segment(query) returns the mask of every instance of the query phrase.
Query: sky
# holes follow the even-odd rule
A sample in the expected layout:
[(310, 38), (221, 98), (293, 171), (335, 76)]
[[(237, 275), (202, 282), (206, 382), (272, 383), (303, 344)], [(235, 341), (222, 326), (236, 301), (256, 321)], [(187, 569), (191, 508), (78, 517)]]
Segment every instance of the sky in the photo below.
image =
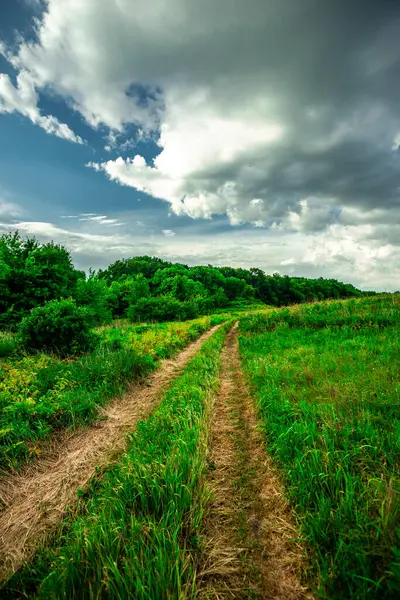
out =
[(145, 254), (190, 264), (209, 264), (248, 268), (255, 266), (267, 271), (296, 276), (336, 278), (367, 290), (392, 291), (400, 289), (400, 2), (392, 0), (192, 0), (0, 0), (0, 233), (16, 229), (41, 241), (53, 240), (68, 247), (78, 268), (103, 268), (119, 258)]

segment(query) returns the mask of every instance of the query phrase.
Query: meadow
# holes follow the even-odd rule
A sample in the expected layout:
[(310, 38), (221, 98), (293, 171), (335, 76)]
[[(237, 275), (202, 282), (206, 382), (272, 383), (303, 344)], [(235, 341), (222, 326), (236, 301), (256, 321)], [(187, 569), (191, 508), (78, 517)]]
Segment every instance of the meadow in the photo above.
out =
[[(203, 524), (209, 513), (212, 496), (206, 482), (209, 471), (210, 433), (214, 397), (221, 385), (221, 350), (234, 322), (239, 322), (238, 337), (243, 375), (255, 407), (264, 445), (260, 448), (270, 456), (290, 505), (296, 530), (291, 533), (303, 550), (301, 581), (305, 594), (297, 597), (334, 600), (395, 599), (400, 591), (400, 298), (396, 294), (286, 306), (230, 311), (182, 323), (136, 324), (123, 319), (95, 330), (102, 341), (93, 352), (80, 357), (61, 358), (45, 353), (6, 356), (2, 361), (3, 377), (0, 393), (7, 411), (1, 411), (2, 427), (15, 427), (13, 443), (3, 444), (2, 467), (16, 469), (40, 448), (40, 439), (57, 430), (92, 423), (98, 416), (99, 407), (125, 390), (130, 380), (140, 379), (214, 325), (221, 324), (181, 372), (169, 385), (148, 417), (135, 425), (128, 436), (124, 454), (99, 470), (84, 489), (78, 489), (75, 503), (68, 507), (57, 528), (38, 546), (35, 555), (0, 588), (0, 598), (165, 599), (203, 599), (200, 573), (206, 541)], [(213, 598), (264, 598), (249, 588), (245, 595), (230, 585), (228, 575), (226, 588), (217, 589)], [(240, 487), (234, 487), (244, 523), (250, 520)], [(246, 480), (246, 464), (241, 464), (241, 479)], [(11, 333), (4, 344), (14, 344)]]
[(400, 591), (400, 377), (400, 297), (394, 296), (299, 306), (245, 318), (240, 323), (240, 350), (244, 369), (258, 408), (268, 450), (280, 471), (306, 543), (309, 566), (306, 576), (316, 590), (317, 597), (339, 599), (396, 598)]
[(219, 316), (202, 318), (182, 323), (164, 323), (146, 326), (134, 326), (127, 323), (102, 328), (98, 331), (100, 343), (94, 352), (81, 357), (62, 359), (53, 354), (40, 353), (28, 354), (16, 346), (15, 336), (7, 333), (0, 342), (8, 351), (15, 350), (14, 355), (0, 358), (0, 469), (15, 469), (40, 453), (40, 441), (56, 430), (92, 423), (97, 417), (99, 408), (112, 398), (123, 393), (130, 382), (142, 379), (156, 368), (160, 360), (171, 357), (212, 326), (222, 320)]
[(126, 453), (117, 465), (110, 468), (82, 494), (80, 504), (65, 520), (60, 532), (38, 552), (33, 562), (14, 576), (0, 594), (8, 598), (32, 597), (41, 598), (135, 598), (139, 599), (192, 598), (195, 591), (195, 570), (193, 555), (198, 547), (198, 532), (207, 498), (203, 483), (206, 470), (208, 424), (212, 394), (217, 390), (221, 351), (227, 329), (232, 325), (228, 322), (207, 341), (166, 393), (161, 404), (148, 419), (139, 423), (136, 432), (129, 437)]

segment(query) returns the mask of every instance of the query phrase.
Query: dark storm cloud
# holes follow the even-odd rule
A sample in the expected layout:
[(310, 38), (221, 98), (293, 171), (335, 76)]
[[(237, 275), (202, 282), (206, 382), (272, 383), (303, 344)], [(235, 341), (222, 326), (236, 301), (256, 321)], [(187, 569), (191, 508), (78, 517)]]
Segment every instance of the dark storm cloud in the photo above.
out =
[[(271, 146), (248, 143), (244, 150), (227, 160), (198, 160), (182, 188), (182, 196), (213, 193), (228, 182), (236, 182), (234, 209), (237, 214), (254, 198), (263, 198), (265, 221), (283, 218), (288, 211), (299, 211), (298, 201), (307, 196), (319, 197), (330, 204), (355, 206), (367, 210), (379, 204), (396, 210), (400, 183), (399, 154), (393, 151), (394, 140), (400, 132), (400, 5), (392, 0), (302, 0), (298, 2), (271, 0), (185, 2), (173, 0), (168, 4), (156, 2), (151, 13), (142, 8), (128, 15), (125, 5), (113, 8), (108, 4), (86, 0), (80, 8), (66, 1), (71, 10), (64, 30), (54, 36), (54, 47), (39, 35), (37, 45), (23, 46), (12, 63), (31, 72), (38, 85), (47, 85), (75, 100), (77, 109), (96, 123), (129, 123), (129, 106), (133, 119), (146, 119), (142, 90), (157, 91), (161, 122), (173, 128), (191, 111), (195, 120), (197, 110), (204, 121), (207, 110), (223, 119), (242, 119), (243, 123), (262, 124), (264, 119), (281, 124), (285, 130), (282, 138)], [(49, 14), (55, 22), (65, 21), (62, 4), (49, 0)], [(116, 94), (111, 107), (93, 92), (108, 89)], [(81, 30), (86, 40), (83, 55), (72, 43)], [(180, 107), (183, 98), (198, 93), (202, 99)], [(54, 24), (50, 18), (43, 22), (43, 34), (50, 32)], [(228, 213), (229, 201), (216, 202), (215, 213), (225, 206)], [(58, 52), (63, 56), (62, 70), (56, 61)], [(73, 28), (74, 14), (78, 20)], [(245, 221), (248, 209), (243, 209)]]

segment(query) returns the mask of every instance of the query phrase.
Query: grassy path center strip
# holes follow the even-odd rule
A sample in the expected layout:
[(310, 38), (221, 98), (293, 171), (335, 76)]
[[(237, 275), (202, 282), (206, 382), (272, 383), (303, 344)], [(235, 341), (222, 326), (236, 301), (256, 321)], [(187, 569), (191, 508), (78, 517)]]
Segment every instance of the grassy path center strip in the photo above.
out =
[(220, 390), (214, 407), (211, 434), (211, 450), (207, 483), (211, 487), (212, 499), (205, 521), (203, 562), (197, 580), (201, 598), (220, 599), (273, 598), (277, 600), (297, 600), (311, 597), (299, 582), (302, 548), (295, 541), (297, 533), (293, 526), (289, 506), (284, 496), (281, 484), (265, 452), (263, 440), (257, 429), (257, 424), (252, 401), (242, 374), (237, 345), (237, 337), (235, 328), (230, 334), (222, 355), (222, 370)]

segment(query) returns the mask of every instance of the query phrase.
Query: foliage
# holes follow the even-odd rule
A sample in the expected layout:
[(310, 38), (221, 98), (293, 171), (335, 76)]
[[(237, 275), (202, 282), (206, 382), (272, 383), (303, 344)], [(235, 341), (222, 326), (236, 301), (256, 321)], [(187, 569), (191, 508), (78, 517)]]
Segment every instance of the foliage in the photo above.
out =
[(112, 283), (114, 281), (120, 281), (126, 278), (141, 274), (148, 280), (152, 279), (158, 269), (167, 268), (173, 264), (158, 258), (146, 256), (140, 256), (140, 257), (118, 260), (110, 265), (106, 270), (99, 270), (99, 276), (105, 279), (108, 283)]
[[(153, 306), (155, 321), (183, 318), (182, 313), (186, 307), (171, 303), (171, 310), (166, 307), (164, 317), (161, 308), (163, 303), (169, 304), (168, 297), (181, 302), (194, 302), (196, 313), (205, 314), (210, 313), (219, 308), (262, 302), (269, 305), (280, 306), (331, 298), (344, 298), (362, 295), (359, 291), (350, 284), (343, 284), (335, 280), (312, 280), (303, 278), (266, 274), (259, 269), (236, 269), (229, 267), (216, 268), (211, 266), (202, 266), (190, 267), (178, 263), (174, 264), (144, 256), (118, 261), (103, 271), (99, 271), (98, 276), (108, 282), (113, 293), (120, 285), (130, 285), (131, 279), (139, 273), (148, 281), (149, 293), (139, 299), (133, 295), (129, 312), (131, 319), (152, 321), (150, 313)], [(124, 316), (127, 312), (128, 298), (114, 311), (114, 316)], [(195, 315), (191, 312), (189, 318)]]
[(105, 281), (97, 278), (92, 272), (87, 279), (79, 279), (73, 295), (77, 305), (83, 307), (87, 307), (87, 314), (88, 322), (92, 326), (111, 322), (112, 318), (112, 312), (109, 307), (108, 302), (108, 289)]
[(125, 277), (119, 281), (113, 281), (108, 288), (107, 304), (111, 311), (114, 318), (126, 316), (130, 306), (142, 298), (147, 298), (150, 294), (150, 290), (149, 283), (141, 273), (133, 277)]
[(149, 297), (150, 293), (150, 289), (149, 284), (147, 280), (143, 274), (138, 274), (133, 278), (132, 283), (129, 299), (130, 303), (131, 304), (135, 302), (140, 299)]
[(41, 244), (34, 238), (22, 239), (17, 231), (13, 234), (5, 234), (0, 237), (0, 326), (12, 327), (33, 308), (42, 305), (49, 300), (69, 297), (75, 288), (77, 280), (82, 277), (82, 273), (74, 269), (69, 252), (63, 247), (53, 243)]
[(42, 350), (55, 353), (61, 356), (78, 355), (94, 349), (98, 338), (90, 329), (92, 322), (93, 315), (88, 309), (77, 306), (74, 300), (53, 300), (39, 307), (32, 309), (29, 315), (24, 317), (18, 328), (18, 332), (22, 343), (29, 351)]
[(20, 341), (16, 335), (11, 333), (7, 333), (3, 332), (4, 333), (0, 333), (0, 359), (8, 356), (12, 356), (20, 347)]
[(128, 309), (128, 318), (132, 321), (139, 322), (183, 321), (194, 318), (199, 314), (199, 310), (195, 301), (187, 301), (183, 302), (177, 299), (173, 296), (166, 295), (157, 297), (141, 298)]
[[(161, 295), (169, 295), (182, 302), (189, 300), (196, 297), (205, 297), (208, 295), (206, 290), (201, 282), (195, 281), (186, 275), (176, 275), (172, 277), (162, 277), (158, 289), (158, 293)], [(165, 270), (160, 272), (163, 276), (167, 270)], [(153, 283), (154, 285), (154, 278)]]
[(67, 598), (72, 597), (117, 599), (134, 598), (139, 599), (192, 598), (195, 572), (189, 551), (196, 550), (197, 529), (202, 517), (204, 498), (203, 476), (206, 468), (206, 440), (211, 394), (217, 388), (221, 349), (225, 335), (225, 328), (221, 328), (207, 341), (167, 392), (161, 404), (147, 420), (140, 423), (135, 434), (131, 434), (127, 451), (118, 464), (108, 470), (102, 481), (95, 483), (82, 504), (82, 512), (76, 519), (65, 522), (63, 536), (54, 540), (53, 545), (39, 551), (34, 562), (11, 579), (4, 591), (12, 597)]
[[(256, 268), (248, 270), (242, 268), (203, 266), (189, 267), (183, 264), (169, 262), (155, 257), (143, 256), (119, 260), (97, 273), (90, 271), (89, 277), (74, 268), (68, 251), (63, 247), (53, 243), (41, 244), (34, 238), (23, 239), (16, 233), (0, 236), (0, 327), (13, 329), (30, 310), (54, 299), (74, 298), (77, 304), (88, 309), (88, 321), (94, 326), (110, 322), (111, 318), (131, 317), (140, 320), (153, 321), (193, 318), (199, 314), (211, 314), (217, 309), (261, 302), (269, 305), (280, 306), (331, 298), (344, 298), (358, 296), (362, 293), (349, 284), (343, 284), (335, 280), (312, 279), (267, 274)], [(154, 319), (149, 316), (152, 307), (155, 312)]]
[(349, 599), (399, 598), (400, 576), (400, 480), (398, 467), (400, 460), (400, 411), (398, 375), (400, 371), (400, 304), (396, 297), (383, 297), (310, 305), (245, 317), (240, 324), (240, 348), (244, 366), (256, 398), (265, 433), (268, 450), (279, 465), (309, 549), (309, 556), (319, 588), (319, 595), (324, 598)]

